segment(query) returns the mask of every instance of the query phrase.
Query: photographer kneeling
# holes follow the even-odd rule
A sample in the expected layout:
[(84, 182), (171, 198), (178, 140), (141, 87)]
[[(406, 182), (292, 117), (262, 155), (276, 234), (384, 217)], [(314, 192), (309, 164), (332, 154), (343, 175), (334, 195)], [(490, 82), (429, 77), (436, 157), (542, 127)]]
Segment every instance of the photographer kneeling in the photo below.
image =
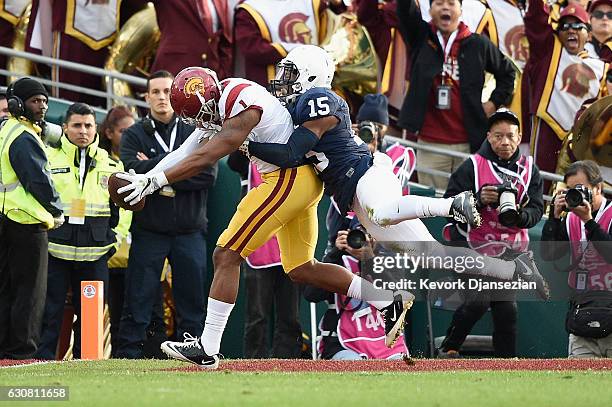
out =
[(573, 162), (564, 174), (564, 181), (567, 187), (555, 196), (552, 206), (551, 214), (543, 229), (542, 241), (555, 242), (543, 244), (542, 256), (546, 260), (554, 260), (562, 257), (569, 252), (571, 256), (571, 263), (568, 269), (568, 284), (573, 291), (570, 301), (570, 308), (566, 320), (566, 328), (569, 334), (568, 357), (573, 358), (612, 357), (612, 228), (612, 203), (603, 196), (603, 180), (600, 168), (595, 162), (588, 160)]
[[(477, 205), (483, 221), (481, 227), (473, 229), (465, 224), (456, 222), (446, 230), (447, 239), (455, 244), (467, 245), (485, 256), (511, 258), (527, 250), (529, 242), (528, 230), (539, 222), (543, 213), (543, 183), (538, 169), (531, 157), (522, 156), (518, 149), (521, 139), (519, 118), (510, 110), (502, 108), (497, 110), (488, 120), (487, 138), (478, 151), (463, 163), (451, 176), (445, 197), (453, 196), (468, 189), (477, 194)], [(517, 311), (514, 293), (505, 291), (467, 291), (465, 295), (465, 301), (456, 311), (440, 350), (439, 357), (458, 357), (460, 348), (476, 322), (491, 308), (494, 326), (493, 345), (496, 357), (514, 357), (516, 353), (516, 331)]]

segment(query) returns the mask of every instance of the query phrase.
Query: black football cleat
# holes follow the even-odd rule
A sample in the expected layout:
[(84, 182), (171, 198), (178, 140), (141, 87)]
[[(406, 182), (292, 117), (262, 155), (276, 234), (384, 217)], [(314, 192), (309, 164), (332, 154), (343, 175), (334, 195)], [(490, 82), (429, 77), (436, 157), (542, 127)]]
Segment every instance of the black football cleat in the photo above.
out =
[(516, 266), (514, 277), (515, 281), (518, 278), (523, 281), (528, 282), (535, 282), (536, 286), (536, 290), (538, 294), (542, 299), (547, 300), (550, 298), (550, 291), (546, 281), (539, 271), (533, 259), (533, 253), (529, 251), (519, 255), (514, 261)]
[(195, 338), (188, 333), (184, 333), (185, 340), (181, 342), (166, 341), (161, 344), (161, 350), (170, 358), (192, 363), (202, 368), (215, 369), (219, 366), (219, 355), (214, 355), (210, 356), (205, 353), (200, 342), (200, 338)]
[(482, 220), (479, 211), (477, 210), (475, 197), (471, 191), (465, 191), (454, 196), (451, 206), (449, 214), (454, 220), (461, 223), (468, 224), (472, 227), (480, 227)]
[(381, 310), (381, 314), (383, 315), (385, 326), (385, 345), (390, 348), (393, 347), (404, 327), (407, 312), (412, 306), (415, 296), (408, 292), (408, 297), (404, 300), (401, 294), (395, 294), (393, 303)]

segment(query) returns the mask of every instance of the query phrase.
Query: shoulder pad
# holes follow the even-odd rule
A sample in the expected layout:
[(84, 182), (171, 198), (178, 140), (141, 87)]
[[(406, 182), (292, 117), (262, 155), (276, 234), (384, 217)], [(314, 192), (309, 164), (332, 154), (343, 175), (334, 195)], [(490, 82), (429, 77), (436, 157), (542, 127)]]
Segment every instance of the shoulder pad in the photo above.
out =
[(335, 115), (339, 108), (338, 96), (334, 94), (331, 90), (324, 88), (313, 88), (298, 97), (294, 111), (294, 124), (298, 125), (308, 121), (314, 120), (325, 117)]

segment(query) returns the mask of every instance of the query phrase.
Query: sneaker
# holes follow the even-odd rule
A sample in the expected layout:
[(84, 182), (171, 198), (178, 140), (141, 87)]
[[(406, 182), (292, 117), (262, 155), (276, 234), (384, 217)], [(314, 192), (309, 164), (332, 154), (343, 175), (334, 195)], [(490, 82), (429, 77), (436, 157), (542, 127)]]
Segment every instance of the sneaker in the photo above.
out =
[(199, 339), (192, 336), (188, 333), (184, 333), (185, 340), (182, 342), (178, 342), (166, 341), (161, 344), (161, 350), (170, 358), (192, 363), (200, 367), (210, 369), (217, 369), (219, 362), (219, 355), (214, 355), (210, 356), (205, 353)]
[(407, 312), (412, 306), (415, 296), (408, 292), (408, 297), (404, 300), (401, 294), (395, 294), (393, 303), (381, 310), (385, 324), (385, 336), (386, 334), (385, 342), (386, 346), (390, 348), (393, 347), (404, 327)]
[(461, 357), (460, 353), (456, 350), (450, 349), (446, 351), (440, 349), (438, 352), (437, 358), (442, 359), (456, 359), (461, 358)]
[(465, 191), (455, 196), (454, 195), (449, 214), (455, 221), (462, 223), (468, 224), (472, 227), (479, 227), (482, 221), (481, 216), (476, 207), (476, 201), (472, 192), (470, 191)]
[(519, 255), (514, 261), (516, 268), (514, 276), (515, 279), (519, 278), (523, 281), (536, 283), (536, 290), (541, 298), (547, 300), (550, 298), (550, 291), (547, 282), (540, 273), (533, 259), (533, 253), (529, 251)]

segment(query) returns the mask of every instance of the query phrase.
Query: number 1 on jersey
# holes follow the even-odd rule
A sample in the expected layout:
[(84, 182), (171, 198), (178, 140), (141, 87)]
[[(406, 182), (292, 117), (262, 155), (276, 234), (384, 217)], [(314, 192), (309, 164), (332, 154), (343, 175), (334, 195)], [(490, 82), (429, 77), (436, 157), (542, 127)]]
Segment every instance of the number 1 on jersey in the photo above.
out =
[(309, 117), (324, 116), (330, 114), (330, 108), (328, 102), (328, 96), (323, 96), (316, 99), (316, 107), (315, 104), (315, 99), (310, 99), (308, 102), (310, 109)]

